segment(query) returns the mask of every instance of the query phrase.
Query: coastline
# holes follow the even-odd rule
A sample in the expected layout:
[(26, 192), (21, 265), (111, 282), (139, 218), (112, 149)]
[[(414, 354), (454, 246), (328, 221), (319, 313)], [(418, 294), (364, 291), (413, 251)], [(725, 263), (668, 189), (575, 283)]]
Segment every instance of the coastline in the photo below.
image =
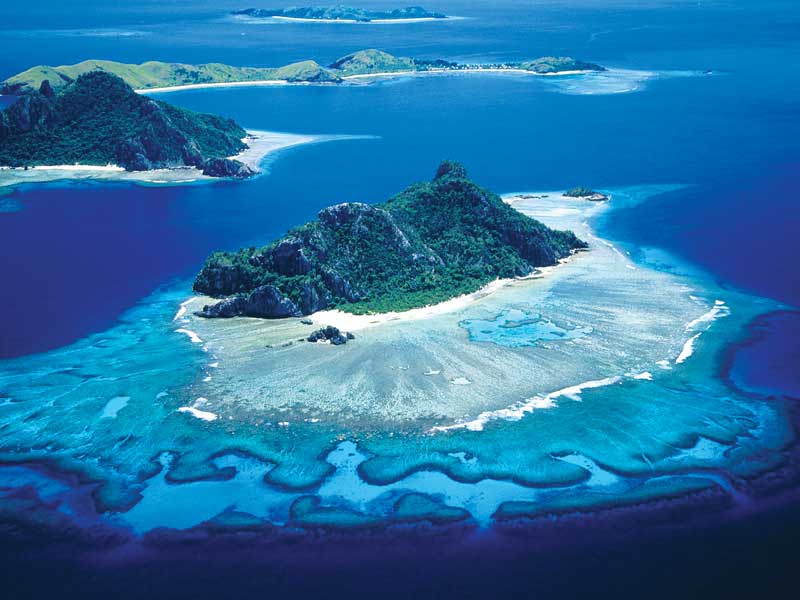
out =
[[(127, 171), (117, 165), (56, 165), (36, 166), (27, 168), (0, 167), (0, 188), (29, 183), (43, 183), (62, 180), (82, 180), (128, 182), (153, 185), (171, 185), (219, 181), (225, 179), (204, 175), (201, 169), (186, 166), (145, 171)], [(289, 147), (336, 139), (335, 137), (284, 133), (255, 130), (247, 130), (248, 136), (242, 139), (249, 147), (240, 153), (229, 158), (238, 160), (260, 173), (260, 165), (269, 155)]]
[(558, 266), (568, 262), (574, 255), (560, 260), (557, 265), (540, 267), (528, 276), (515, 278), (495, 279), (474, 292), (466, 294), (435, 304), (399, 312), (395, 311), (371, 314), (355, 314), (336, 309), (319, 311), (306, 317), (315, 325), (336, 327), (343, 331), (353, 332), (388, 323), (394, 323), (425, 319), (459, 311), (505, 287), (521, 282), (543, 278)]
[[(371, 79), (464, 73), (471, 74), (481, 73), (496, 74), (517, 74), (546, 77), (586, 75), (596, 72), (591, 70), (572, 70), (543, 73), (517, 68), (482, 68), (448, 69), (443, 68), (437, 69), (398, 71), (349, 75), (341, 76), (343, 82)], [(276, 80), (263, 80), (224, 82), (215, 82), (169, 86), (154, 88), (144, 88), (136, 89), (135, 92), (143, 95), (205, 89), (241, 87), (252, 87), (302, 85), (315, 85), (334, 86), (339, 84), (332, 82), (316, 82), (302, 81), (296, 82), (274, 79)]]
[[(190, 312), (201, 298), (183, 299), (177, 292), (157, 310), (169, 323), (164, 332), (152, 331), (152, 316), (128, 319), (123, 326), (132, 362), (106, 377), (81, 383), (78, 395), (98, 401), (60, 404), (43, 413), (27, 402), (16, 402), (9, 432), (23, 440), (34, 433), (69, 449), (76, 434), (50, 434), (67, 413), (92, 426), (114, 398), (130, 397), (126, 404), (96, 430), (98, 452), (134, 478), (136, 497), (115, 490), (113, 480), (101, 495), (100, 512), (112, 510), (140, 536), (161, 527), (184, 529), (199, 526), (231, 505), (281, 530), (290, 515), (301, 528), (319, 516), (332, 532), (349, 528), (351, 514), (384, 530), (397, 516), (390, 505), (363, 503), (402, 490), (438, 490), (446, 504), (468, 511), (479, 526), (491, 529), (545, 512), (586, 511), (687, 495), (701, 485), (727, 499), (741, 497), (715, 488), (713, 469), (737, 477), (738, 462), (725, 458), (730, 445), (772, 449), (777, 434), (767, 429), (744, 435), (765, 423), (770, 428), (772, 409), (754, 403), (760, 412), (751, 413), (748, 398), (731, 399), (711, 378), (717, 346), (759, 307), (727, 290), (721, 297), (733, 308), (724, 328), (708, 329), (725, 311), (715, 288), (690, 289), (673, 275), (639, 266), (629, 270), (630, 256), (595, 237), (585, 237), (587, 221), (609, 206), (549, 193), (504, 195), (504, 200), (551, 225), (573, 226), (592, 248), (544, 276), (511, 285), (495, 281), (487, 294), (457, 310), (403, 326), (367, 329), (344, 347), (298, 342), (313, 329), (298, 319), (267, 320), (243, 318), (217, 321), (198, 319)], [(559, 320), (568, 331), (580, 331), (590, 322), (594, 331), (518, 347), (471, 339), (470, 324), (482, 330), (492, 327), (505, 312), (519, 310), (498, 327), (536, 335), (536, 323)], [(186, 380), (169, 384), (161, 363), (151, 372), (153, 351), (170, 346), (192, 366)], [(347, 512), (292, 512), (291, 505), (316, 484), (321, 506), (345, 506)], [(59, 365), (92, 360), (71, 349), (55, 360), (46, 356), (46, 372), (63, 373)], [(122, 459), (110, 443), (131, 426), (140, 431)], [(679, 364), (673, 361), (685, 339), (704, 331), (696, 352)], [(11, 382), (10, 395), (24, 400), (29, 369), (19, 370), (19, 389)], [(597, 443), (580, 425), (588, 415), (608, 442)], [(76, 380), (54, 380), (49, 396), (74, 387)], [(644, 410), (648, 418), (626, 418), (623, 436), (614, 419)], [(140, 469), (160, 451), (161, 472)], [(698, 397), (694, 377), (712, 387), (710, 395)], [(707, 415), (731, 415), (721, 431)], [(279, 449), (293, 439), (297, 450), (288, 457)], [(110, 350), (116, 356), (115, 332), (105, 332)], [(173, 521), (166, 509), (181, 507), (182, 517)], [(153, 426), (138, 421), (145, 406)], [(435, 425), (452, 425), (445, 431), (430, 431)], [(671, 357), (669, 370), (656, 361)], [(92, 475), (100, 482), (107, 477), (99, 470)], [(697, 398), (685, 412), (686, 398)], [(187, 505), (188, 496), (204, 499)], [(530, 439), (542, 440), (532, 449)]]
[(448, 16), (444, 17), (427, 17), (396, 19), (374, 19), (367, 21), (360, 21), (353, 19), (322, 19), (280, 16), (280, 15), (268, 17), (254, 17), (246, 15), (233, 15), (234, 19), (252, 24), (265, 24), (277, 21), (277, 22), (327, 24), (344, 24), (359, 25), (382, 24), (407, 24), (411, 23), (456, 20), (463, 19), (463, 17)]

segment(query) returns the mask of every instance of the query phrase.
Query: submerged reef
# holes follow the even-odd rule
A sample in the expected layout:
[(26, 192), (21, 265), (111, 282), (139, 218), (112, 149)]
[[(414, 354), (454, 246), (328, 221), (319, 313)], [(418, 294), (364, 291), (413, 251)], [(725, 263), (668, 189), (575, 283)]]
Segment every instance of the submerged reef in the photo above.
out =
[[(106, 536), (109, 530), (126, 532), (118, 538), (108, 533), (109, 545), (134, 539), (165, 546), (188, 539), (223, 539), (229, 532), (290, 540), (312, 533), (359, 535), (413, 528), (462, 532), (491, 527), (510, 532), (578, 522), (588, 514), (643, 515), (663, 510), (690, 514), (749, 509), (753, 499), (791, 479), (796, 443), (790, 410), (783, 398), (739, 391), (718, 375), (730, 362), (722, 351), (744, 336), (754, 317), (777, 309), (775, 302), (716, 287), (714, 282), (636, 263), (620, 248), (596, 236), (588, 223), (611, 205), (540, 193), (503, 198), (509, 206), (553, 228), (573, 229), (591, 248), (540, 275), (520, 280), (440, 314), (376, 323), (367, 316), (355, 342), (337, 347), (298, 342), (316, 329), (296, 318), (207, 320), (193, 315), (208, 299), (189, 297), (185, 286), (157, 293), (124, 316), (120, 325), (65, 348), (0, 364), (0, 409), (3, 413), (0, 453), (0, 512)], [(665, 190), (658, 187), (614, 190), (615, 203), (624, 204)]]

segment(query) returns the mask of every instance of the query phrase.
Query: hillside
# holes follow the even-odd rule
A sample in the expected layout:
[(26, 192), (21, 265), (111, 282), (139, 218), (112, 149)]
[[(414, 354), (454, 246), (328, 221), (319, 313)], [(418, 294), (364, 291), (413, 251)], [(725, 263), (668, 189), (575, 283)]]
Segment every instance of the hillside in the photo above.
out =
[(284, 237), (263, 248), (246, 248), (236, 252), (218, 252), (211, 255), (194, 281), (195, 291), (225, 299), (202, 310), (202, 317), (230, 317), (240, 315), (268, 318), (298, 316), (334, 307), (357, 313), (399, 311), (436, 303), (477, 290), (494, 279), (528, 275), (537, 267), (552, 265), (575, 250), (587, 247), (573, 233), (552, 230), (508, 206), (501, 198), (470, 181), (462, 165), (444, 161), (431, 182), (414, 184), (382, 205), (354, 203), (339, 204), (320, 211), (317, 220), (294, 229)]
[(281, 80), (293, 81), (336, 82), (338, 77), (324, 69), (314, 61), (304, 61), (276, 68), (236, 67), (218, 63), (196, 65), (150, 61), (138, 65), (102, 60), (88, 60), (77, 64), (54, 67), (48, 66), (36, 66), (9, 78), (0, 85), (0, 93), (8, 95), (19, 95), (38, 90), (44, 80), (48, 80), (53, 88), (57, 90), (77, 79), (80, 75), (99, 70), (118, 76), (134, 89), (144, 89), (210, 83)]
[(70, 164), (97, 165), (116, 164), (132, 171), (169, 167), (190, 166), (202, 168), (210, 175), (227, 175), (246, 176), (252, 173), (246, 166), (224, 158), (238, 153), (247, 147), (242, 141), (247, 133), (233, 121), (212, 115), (196, 113), (138, 95), (121, 78), (102, 71), (95, 71), (80, 76), (56, 92), (45, 79), (38, 90), (23, 97), (0, 114), (0, 165), (16, 167)]
[(605, 71), (603, 66), (566, 57), (544, 57), (529, 61), (502, 63), (460, 63), (439, 59), (420, 59), (396, 56), (377, 49), (367, 49), (357, 51), (337, 59), (326, 68), (311, 59), (279, 67), (238, 67), (217, 63), (195, 65), (152, 61), (137, 65), (104, 60), (88, 60), (77, 64), (54, 67), (43, 65), (33, 67), (9, 78), (0, 84), (0, 93), (7, 95), (23, 95), (37, 90), (46, 79), (54, 90), (60, 89), (86, 73), (101, 71), (118, 76), (134, 89), (143, 90), (201, 84), (217, 84), (260, 81), (286, 81), (292, 83), (342, 83), (347, 76), (413, 71), (448, 70), (483, 70), (520, 69), (539, 74), (550, 74), (567, 71)]

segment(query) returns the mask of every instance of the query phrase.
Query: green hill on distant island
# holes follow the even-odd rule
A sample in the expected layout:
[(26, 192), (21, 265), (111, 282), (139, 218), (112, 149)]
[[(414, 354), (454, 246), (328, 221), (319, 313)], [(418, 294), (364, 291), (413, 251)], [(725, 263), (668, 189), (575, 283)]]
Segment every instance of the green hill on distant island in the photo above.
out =
[(242, 140), (246, 135), (245, 130), (231, 120), (212, 115), (196, 113), (136, 94), (121, 78), (103, 71), (91, 71), (55, 91), (46, 79), (37, 91), (28, 94), (0, 113), (0, 165), (16, 167), (71, 164), (94, 165), (116, 164), (133, 171), (170, 167), (189, 166), (201, 168), (209, 175), (246, 176), (253, 173), (244, 164), (224, 158), (238, 153), (247, 147)]
[(339, 77), (313, 61), (303, 61), (277, 68), (236, 67), (217, 63), (194, 65), (151, 61), (136, 65), (103, 60), (88, 60), (77, 64), (54, 67), (46, 66), (37, 66), (6, 79), (0, 87), (0, 94), (24, 94), (38, 89), (44, 80), (48, 80), (54, 89), (59, 89), (83, 74), (99, 70), (118, 76), (134, 89), (144, 89), (199, 84), (256, 81), (323, 82), (339, 82)]
[(327, 7), (314, 6), (310, 7), (294, 7), (275, 9), (263, 9), (251, 8), (233, 11), (232, 15), (256, 18), (272, 18), (276, 17), (294, 19), (332, 21), (345, 21), (368, 22), (379, 20), (424, 19), (444, 19), (448, 17), (444, 14), (429, 11), (419, 6), (413, 6), (395, 9), (388, 11), (378, 11), (339, 5)]
[(349, 202), (321, 210), (317, 220), (300, 226), (266, 247), (213, 253), (193, 282), (195, 291), (224, 299), (203, 309), (202, 317), (229, 317), (243, 315), (266, 318), (297, 316), (335, 307), (355, 313), (398, 311), (432, 304), (475, 291), (495, 279), (529, 275), (535, 268), (550, 265), (587, 245), (571, 232), (555, 231), (515, 210), (498, 196), (469, 180), (463, 166), (447, 161), (440, 166), (433, 181), (413, 185), (380, 206)]
[(10, 95), (23, 95), (38, 90), (44, 80), (48, 80), (52, 88), (57, 90), (73, 81), (81, 75), (95, 71), (102, 71), (118, 76), (134, 89), (143, 90), (202, 84), (217, 84), (268, 81), (284, 81), (292, 83), (318, 83), (335, 84), (342, 83), (347, 77), (363, 75), (377, 75), (382, 73), (475, 70), (494, 71), (516, 69), (538, 74), (579, 71), (605, 71), (602, 66), (565, 57), (545, 57), (530, 61), (502, 63), (460, 63), (437, 59), (418, 59), (397, 56), (375, 49), (367, 49), (351, 53), (335, 61), (327, 69), (311, 59), (276, 68), (238, 67), (216, 63), (196, 65), (150, 61), (138, 65), (102, 60), (88, 60), (77, 64), (54, 67), (39, 65), (11, 77), (0, 84), (0, 93)]

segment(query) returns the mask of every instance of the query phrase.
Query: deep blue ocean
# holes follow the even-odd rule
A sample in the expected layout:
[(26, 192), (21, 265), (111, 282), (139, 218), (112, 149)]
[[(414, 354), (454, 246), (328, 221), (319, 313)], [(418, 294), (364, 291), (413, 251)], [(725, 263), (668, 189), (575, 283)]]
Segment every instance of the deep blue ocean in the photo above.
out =
[[(171, 93), (160, 98), (194, 110), (226, 114), (248, 128), (296, 133), (361, 135), (373, 137), (295, 147), (275, 155), (266, 175), (245, 183), (224, 182), (180, 187), (63, 183), (19, 187), (0, 198), (0, 359), (58, 348), (112, 326), (124, 312), (155, 290), (190, 279), (210, 251), (267, 242), (331, 204), (346, 201), (380, 202), (414, 181), (428, 179), (444, 157), (463, 161), (474, 180), (497, 192), (564, 189), (580, 184), (598, 188), (655, 183), (689, 185), (633, 208), (615, 211), (603, 224), (604, 236), (640, 247), (660, 247), (711, 273), (720, 283), (784, 302), (786, 311), (757, 325), (759, 337), (731, 367), (736, 385), (798, 395), (800, 276), (800, 194), (800, 5), (793, 1), (525, 1), (473, 2), (440, 0), (425, 7), (468, 18), (451, 22), (383, 26), (303, 25), (247, 25), (224, 18), (226, 11), (245, 6), (237, 0), (116, 3), (84, 1), (5, 3), (0, 7), (0, 80), (36, 64), (68, 64), (95, 57), (136, 63), (148, 60), (269, 66), (312, 57), (323, 64), (356, 49), (375, 47), (400, 55), (467, 61), (517, 60), (545, 55), (568, 55), (617, 68), (661, 74), (652, 78), (630, 75), (635, 91), (600, 94), (522, 78), (490, 76), (403, 79), (359, 87), (277, 87)], [(737, 597), (760, 591), (767, 597), (792, 597), (785, 578), (798, 554), (791, 542), (800, 531), (797, 505), (717, 529), (633, 542), (624, 547), (579, 546), (531, 567), (526, 561), (529, 546), (468, 548), (445, 556), (436, 568), (399, 552), (367, 573), (339, 563), (334, 551), (286, 559), (285, 570), (267, 570), (250, 580), (248, 563), (204, 555), (204, 570), (233, 576), (222, 581), (196, 576), (181, 550), (173, 564), (125, 566), (115, 587), (107, 570), (88, 585), (86, 572), (53, 553), (39, 564), (17, 564), (15, 540), (3, 541), (3, 585), (20, 585), (8, 598), (43, 597), (45, 582), (38, 576), (52, 566), (80, 593), (66, 597), (87, 597), (97, 589), (132, 597), (220, 597), (226, 591), (234, 598), (269, 592), (337, 598), (372, 591), (390, 596), (497, 597), (578, 597), (590, 593), (628, 597)], [(310, 564), (320, 578), (318, 586), (296, 574)], [(381, 7), (387, 3), (352, 1), (348, 4)], [(45, 551), (58, 546), (51, 540), (41, 541)], [(160, 567), (173, 569), (175, 580), (165, 576)]]

